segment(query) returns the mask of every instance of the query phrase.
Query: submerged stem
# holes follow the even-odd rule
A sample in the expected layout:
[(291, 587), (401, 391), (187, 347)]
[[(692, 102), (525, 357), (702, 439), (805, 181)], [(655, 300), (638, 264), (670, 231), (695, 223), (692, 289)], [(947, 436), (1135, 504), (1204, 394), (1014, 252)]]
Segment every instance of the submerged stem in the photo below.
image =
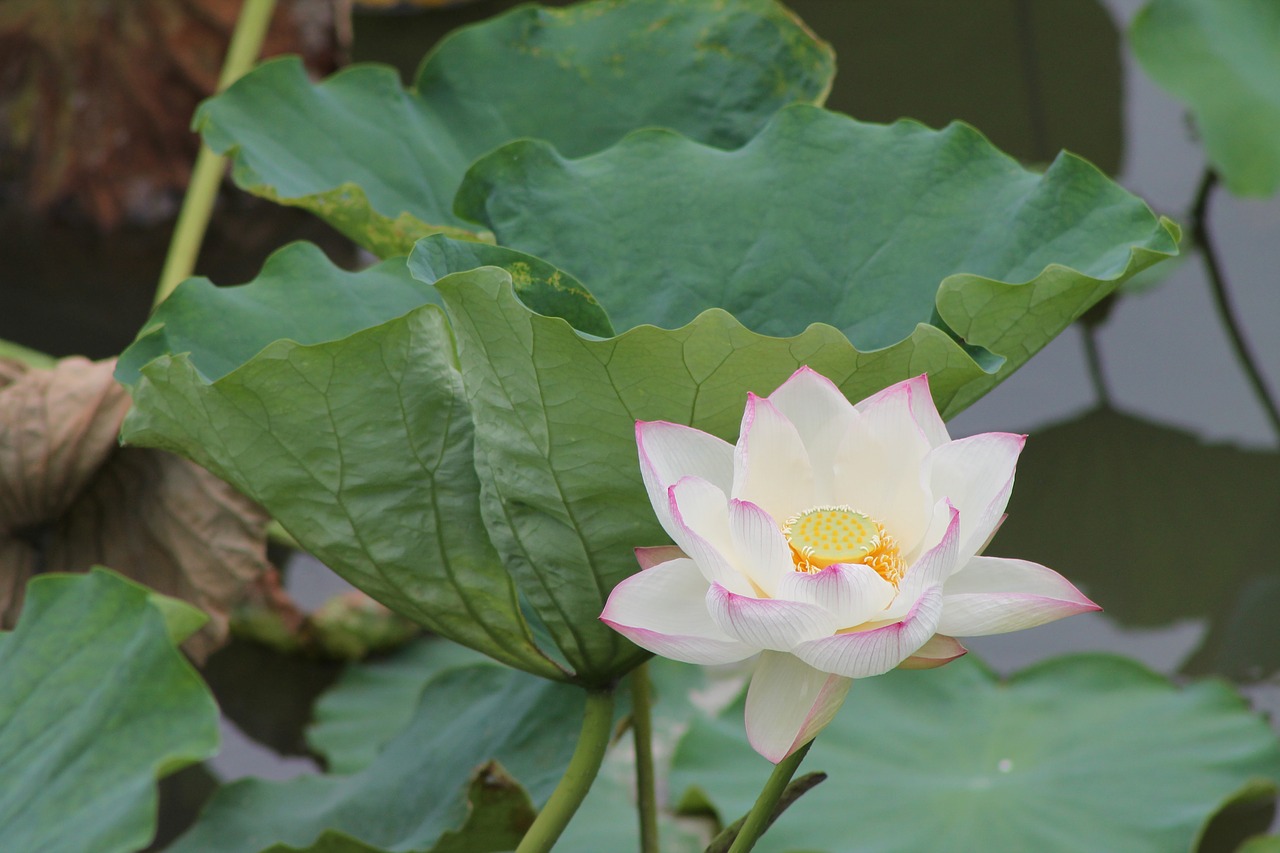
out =
[(774, 814), (775, 809), (787, 786), (812, 744), (811, 740), (779, 763), (775, 767), (732, 845), (729, 849), (729, 853), (745, 853), (753, 848), (756, 842), (768, 827)]
[(658, 828), (652, 739), (651, 694), (648, 667), (646, 662), (635, 669), (631, 677), (633, 713), (633, 733), (636, 761), (636, 777), (640, 827), (640, 853), (660, 853), (659, 834)]
[(577, 744), (566, 771), (549, 799), (517, 847), (516, 853), (544, 853), (551, 850), (584, 799), (599, 770), (611, 735), (614, 698), (613, 691), (589, 691), (587, 696), (584, 720)]
[(1244, 370), (1257, 399), (1267, 415), (1278, 437), (1280, 437), (1280, 408), (1270, 394), (1265, 381), (1243, 335), (1228, 293), (1225, 277), (1207, 227), (1207, 208), (1209, 195), (1218, 181), (1217, 172), (1207, 167), (1198, 188), (1192, 211), (1193, 236), (1200, 249), (1205, 266), (1216, 308), (1234, 348), (1237, 358)]
[[(225, 166), (225, 158), (201, 144), (165, 260), (154, 302), (157, 306), (185, 279), (192, 274), (207, 227)], [(275, 0), (244, 0), (227, 52), (217, 87), (220, 92), (249, 70), (258, 58), (274, 10)]]

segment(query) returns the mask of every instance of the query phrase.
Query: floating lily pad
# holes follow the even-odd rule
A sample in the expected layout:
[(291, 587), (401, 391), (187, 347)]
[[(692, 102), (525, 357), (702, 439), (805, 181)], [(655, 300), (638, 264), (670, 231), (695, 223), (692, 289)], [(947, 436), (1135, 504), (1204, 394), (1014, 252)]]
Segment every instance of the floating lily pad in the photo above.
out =
[(333, 773), (352, 773), (369, 766), (384, 746), (409, 725), (426, 684), (444, 671), (483, 662), (484, 658), (465, 647), (437, 638), (421, 638), (410, 643), (386, 659), (351, 665), (336, 684), (316, 702), (306, 736), (308, 745), (326, 759), (328, 770)]
[(86, 575), (43, 575), (29, 583), (24, 611), (14, 632), (0, 635), (0, 805), (0, 836), (6, 849), (50, 853), (133, 853), (149, 843), (156, 829), (157, 779), (212, 755), (218, 747), (217, 708), (204, 683), (175, 647), (204, 621), (198, 611), (110, 573), (98, 570)]
[(210, 147), (233, 157), (235, 182), (250, 192), (312, 211), (379, 255), (407, 254), (416, 238), (437, 231), (466, 237), (474, 227), (455, 216), (450, 205), (461, 177), (473, 159), (501, 144), (522, 137), (545, 139), (574, 156), (600, 150), (636, 128), (667, 125), (713, 145), (735, 147), (749, 140), (772, 113), (791, 101), (821, 101), (830, 85), (835, 65), (830, 50), (774, 0), (739, 0), (730, 6), (710, 0), (655, 0), (643, 3), (597, 0), (560, 10), (527, 5), (449, 36), (426, 58), (412, 88), (405, 90), (393, 68), (358, 64), (314, 86), (296, 58), (267, 62), (200, 108), (194, 122)]
[(169, 848), (170, 853), (258, 853), (263, 850), (338, 853), (388, 850), (483, 853), (513, 849), (566, 768), (583, 715), (584, 693), (578, 689), (486, 664), (447, 670), (428, 683), (409, 723), (366, 768), (345, 776), (303, 777), (284, 782), (245, 780), (221, 788), (194, 827)]
[[(755, 847), (762, 853), (858, 850), (873, 853), (937, 849), (1079, 853), (1083, 850), (1165, 853), (1192, 850), (1208, 818), (1239, 793), (1272, 797), (1280, 774), (1280, 745), (1266, 723), (1223, 683), (1207, 682), (1180, 689), (1129, 660), (1105, 655), (1083, 655), (1045, 662), (1002, 682), (976, 660), (966, 658), (934, 672), (897, 672), (858, 683), (833, 723), (818, 737), (802, 768), (828, 772), (828, 780), (800, 799)], [(746, 744), (740, 701), (715, 721), (695, 721), (677, 751), (670, 790), (692, 803), (712, 803), (722, 817), (729, 820), (748, 810), (771, 770)]]
[(779, 112), (758, 136), (739, 151), (724, 152), (661, 130), (640, 131), (598, 155), (572, 161), (541, 141), (516, 141), (479, 160), (468, 173), (456, 201), (459, 213), (492, 229), (500, 243), (540, 257), (577, 277), (596, 295), (620, 331), (646, 322), (669, 328), (687, 323), (707, 307), (723, 308), (756, 333), (795, 336), (817, 321), (839, 328), (862, 352), (887, 347), (908, 338), (921, 322), (958, 334), (976, 360), (994, 375), (961, 394), (961, 404), (972, 402), (1128, 277), (1177, 251), (1179, 231), (1086, 162), (1064, 152), (1043, 175), (1028, 172), (962, 123), (937, 132), (911, 122), (872, 126), (812, 106), (794, 105)]
[(1135, 54), (1145, 70), (1162, 86), (1190, 107), (1209, 159), (1233, 193), (1249, 196), (1270, 196), (1280, 189), (1280, 48), (1280, 6), (1271, 0), (1153, 0), (1135, 18), (1130, 35)]
[(1195, 435), (1103, 407), (1032, 435), (1019, 462), (1019, 480), (1010, 502), (1008, 519), (997, 540), (1000, 551), (1020, 554), (1050, 566), (1084, 586), (1091, 597), (1103, 605), (1109, 617), (1133, 628), (1163, 626), (1190, 619), (1208, 620), (1209, 633), (1192, 663), (1193, 670), (1251, 679), (1280, 669), (1280, 629), (1273, 614), (1280, 599), (1280, 560), (1276, 556), (1272, 531), (1276, 507), (1280, 507), (1280, 453), (1206, 443)]

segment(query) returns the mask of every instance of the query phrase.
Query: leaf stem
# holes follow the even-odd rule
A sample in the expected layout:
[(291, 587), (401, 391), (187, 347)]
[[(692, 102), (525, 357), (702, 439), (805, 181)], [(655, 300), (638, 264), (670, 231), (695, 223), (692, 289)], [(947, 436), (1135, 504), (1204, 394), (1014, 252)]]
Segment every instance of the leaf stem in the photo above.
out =
[(775, 813), (775, 809), (792, 777), (812, 745), (810, 741), (776, 765), (732, 845), (729, 849), (729, 853), (745, 853), (753, 848), (756, 842), (769, 826)]
[[(210, 218), (225, 166), (225, 158), (216, 154), (202, 143), (168, 250), (153, 304), (158, 305), (185, 279), (192, 274)], [(227, 52), (217, 87), (220, 92), (247, 72), (257, 60), (275, 7), (275, 0), (244, 0)]]
[(1225, 277), (1207, 226), (1208, 200), (1212, 190), (1218, 184), (1218, 174), (1211, 168), (1206, 168), (1198, 188), (1192, 210), (1193, 237), (1200, 249), (1217, 311), (1232, 343), (1238, 360), (1243, 368), (1257, 398), (1271, 422), (1276, 434), (1280, 438), (1280, 408), (1270, 394), (1265, 381), (1243, 335), (1227, 290)]
[(648, 662), (634, 669), (631, 678), (633, 735), (636, 761), (636, 779), (640, 826), (640, 853), (660, 853), (659, 832), (658, 828), (652, 736), (651, 695)]
[(551, 796), (517, 847), (516, 853), (544, 853), (551, 850), (584, 799), (599, 770), (611, 736), (614, 695), (611, 690), (588, 692), (583, 724), (576, 747), (565, 772)]

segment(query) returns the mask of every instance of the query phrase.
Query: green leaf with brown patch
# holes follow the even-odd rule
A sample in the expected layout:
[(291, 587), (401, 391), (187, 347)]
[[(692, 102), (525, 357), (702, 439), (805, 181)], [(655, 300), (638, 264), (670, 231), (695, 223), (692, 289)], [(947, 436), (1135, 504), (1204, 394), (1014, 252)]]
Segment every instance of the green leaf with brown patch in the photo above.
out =
[(409, 90), (389, 67), (358, 64), (314, 86), (296, 59), (269, 61), (202, 106), (194, 121), (209, 147), (232, 156), (236, 184), (256, 194), (311, 210), (379, 256), (407, 254), (417, 238), (432, 232), (480, 240), (486, 236), (452, 212), (452, 199), (462, 175), (473, 160), (498, 145), (523, 137), (544, 139), (573, 156), (601, 150), (636, 128), (667, 125), (713, 145), (730, 148), (746, 143), (776, 109), (794, 101), (821, 102), (835, 73), (832, 52), (774, 0), (738, 0), (730, 6), (714, 0), (596, 0), (562, 9), (523, 6), (491, 20), (453, 33), (430, 53)]

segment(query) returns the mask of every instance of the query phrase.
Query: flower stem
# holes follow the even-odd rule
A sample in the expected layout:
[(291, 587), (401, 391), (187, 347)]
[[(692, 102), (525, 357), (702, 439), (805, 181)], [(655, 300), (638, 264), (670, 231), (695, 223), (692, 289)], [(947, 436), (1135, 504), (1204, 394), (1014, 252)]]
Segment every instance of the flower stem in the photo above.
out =
[(812, 744), (810, 741), (776, 765), (732, 845), (729, 849), (729, 853), (746, 853), (752, 849), (759, 838), (770, 825), (776, 807), (784, 791)]
[(1207, 226), (1208, 199), (1218, 180), (1217, 173), (1209, 167), (1204, 173), (1196, 193), (1192, 211), (1193, 238), (1199, 246), (1217, 311), (1254, 393), (1276, 433), (1280, 438), (1280, 407), (1272, 397), (1242, 331), (1227, 289), (1226, 280)]
[(658, 828), (652, 739), (651, 694), (648, 667), (647, 662), (634, 669), (631, 678), (633, 733), (636, 761), (636, 778), (640, 825), (640, 853), (660, 853), (659, 834)]
[(576, 747), (565, 772), (553, 793), (517, 847), (516, 853), (544, 853), (551, 850), (585, 797), (600, 768), (611, 735), (614, 698), (612, 691), (588, 691), (583, 724)]
[[(185, 279), (192, 274), (210, 218), (225, 166), (225, 158), (201, 144), (166, 257), (154, 301), (157, 306)], [(217, 87), (220, 92), (249, 70), (258, 58), (274, 10), (275, 0), (244, 0), (227, 52)]]

